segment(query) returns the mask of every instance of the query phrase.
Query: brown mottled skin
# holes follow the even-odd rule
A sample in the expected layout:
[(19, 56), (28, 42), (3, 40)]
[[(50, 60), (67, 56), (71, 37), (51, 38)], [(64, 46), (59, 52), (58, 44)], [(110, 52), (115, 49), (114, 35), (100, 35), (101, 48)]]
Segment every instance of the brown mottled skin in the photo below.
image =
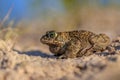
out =
[(62, 32), (50, 31), (46, 32), (46, 34), (41, 37), (40, 41), (44, 44), (45, 44), (49, 46), (49, 50), (54, 54), (56, 54), (54, 55), (59, 57), (57, 58), (72, 58), (86, 56), (93, 54), (94, 52), (101, 51), (105, 50), (106, 48), (110, 43), (110, 38), (105, 34), (96, 34), (92, 32), (84, 30), (80, 30), (78, 31), (74, 31)]

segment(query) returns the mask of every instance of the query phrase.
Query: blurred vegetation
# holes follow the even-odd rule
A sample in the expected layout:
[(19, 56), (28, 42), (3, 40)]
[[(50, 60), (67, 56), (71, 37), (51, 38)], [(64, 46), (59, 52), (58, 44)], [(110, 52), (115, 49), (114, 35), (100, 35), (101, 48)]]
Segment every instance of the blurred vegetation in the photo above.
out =
[[(81, 20), (80, 22), (79, 11), (81, 10), (79, 10), (81, 6), (80, 4), (79, 6), (79, 1), (81, 0), (62, 0), (64, 7), (67, 13), (66, 14), (70, 15), (71, 20), (72, 18), (72, 23), (74, 21), (75, 22), (73, 27), (72, 25), (71, 28), (75, 27), (80, 26)], [(84, 3), (85, 2), (87, 1), (83, 1), (83, 5)]]
[[(13, 3), (11, 5), (8, 9), (7, 14), (6, 12), (4, 18), (3, 17), (2, 19), (0, 15), (0, 20), (1, 25), (0, 26), (3, 25), (4, 22), (5, 26), (5, 27), (12, 26), (27, 27), (32, 27), (35, 29), (36, 29), (35, 27), (40, 27), (38, 28), (42, 31), (53, 29), (60, 31), (63, 30), (69, 30), (85, 28), (86, 29), (84, 26), (89, 26), (88, 28), (89, 30), (91, 25), (92, 26), (98, 26), (93, 29), (98, 29), (100, 30), (100, 25), (102, 28), (104, 27), (107, 25), (108, 25), (105, 21), (111, 24), (110, 25), (111, 26), (118, 26), (120, 25), (116, 22), (120, 20), (117, 20), (116, 17), (116, 16), (120, 16), (118, 15), (119, 11), (119, 7), (120, 1), (118, 0), (60, 0), (56, 1), (50, 0), (49, 1), (45, 0), (25, 0), (27, 1), (22, 0), (26, 5), (27, 6), (24, 12), (28, 11), (25, 16), (20, 17), (20, 21), (19, 19), (16, 25), (16, 19), (4, 20), (4, 19), (6, 16), (9, 12), (9, 10)], [(17, 9), (15, 4), (14, 7), (11, 12), (11, 13), (7, 19), (12, 17), (10, 16), (13, 15), (13, 11), (14, 13), (16, 9)], [(17, 17), (17, 14), (16, 16), (15, 12), (13, 17)], [(3, 10), (1, 6), (0, 8), (1, 12)], [(21, 6), (19, 5), (18, 7), (21, 7), (22, 5)], [(111, 20), (113, 20), (112, 23), (111, 22)], [(107, 16), (111, 15), (110, 17)], [(3, 0), (1, 1), (4, 2)], [(6, 24), (7, 21), (7, 26)], [(104, 16), (105, 14), (106, 16)], [(4, 6), (5, 8), (5, 5)], [(94, 28), (91, 28), (92, 29)]]

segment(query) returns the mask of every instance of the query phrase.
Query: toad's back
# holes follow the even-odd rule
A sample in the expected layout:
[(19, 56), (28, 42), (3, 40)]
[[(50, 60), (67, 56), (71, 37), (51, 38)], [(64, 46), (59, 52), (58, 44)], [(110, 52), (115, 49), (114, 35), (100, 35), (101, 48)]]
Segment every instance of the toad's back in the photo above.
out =
[(70, 41), (71, 40), (75, 41), (73, 40), (77, 41), (75, 39), (79, 40), (81, 44), (81, 48), (87, 48), (85, 47), (92, 45), (90, 43), (90, 39), (96, 35), (95, 33), (89, 31), (83, 30), (79, 30), (81, 31), (74, 31), (68, 32), (69, 34)]
[(90, 40), (88, 39), (92, 36), (95, 36), (96, 34), (92, 32), (83, 30), (79, 30), (81, 31), (73, 31), (69, 32), (69, 36), (72, 38), (76, 38), (80, 40), (81, 42), (82, 40), (85, 41)]

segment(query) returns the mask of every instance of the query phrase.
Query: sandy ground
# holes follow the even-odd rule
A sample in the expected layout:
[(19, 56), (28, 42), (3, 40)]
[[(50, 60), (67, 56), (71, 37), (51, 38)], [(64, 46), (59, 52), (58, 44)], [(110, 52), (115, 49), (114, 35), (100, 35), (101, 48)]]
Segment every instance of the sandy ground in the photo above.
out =
[[(10, 41), (0, 41), (0, 44), (5, 46), (0, 46), (0, 80), (120, 80), (120, 41), (120, 37), (119, 37), (111, 43), (109, 51), (107, 50), (101, 53), (97, 53), (90, 56), (83, 57), (71, 59), (57, 59), (49, 52), (47, 47), (45, 46), (44, 48), (43, 45), (41, 43), (37, 43), (34, 44), (35, 41), (34, 40), (35, 38), (39, 42), (39, 38), (37, 39), (36, 38), (38, 37), (33, 37), (33, 39), (31, 37), (27, 38), (26, 36), (23, 37), (27, 39), (25, 39), (27, 41), (23, 41), (25, 40), (20, 38), (19, 43), (16, 44), (14, 48), (11, 48), (9, 42)], [(34, 46), (29, 46), (32, 45)]]

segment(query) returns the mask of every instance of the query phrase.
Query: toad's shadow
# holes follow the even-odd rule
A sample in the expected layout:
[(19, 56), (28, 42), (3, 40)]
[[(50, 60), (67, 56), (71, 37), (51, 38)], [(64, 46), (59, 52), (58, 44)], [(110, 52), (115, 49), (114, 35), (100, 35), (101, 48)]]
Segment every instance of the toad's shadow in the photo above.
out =
[(116, 46), (112, 47), (116, 50), (114, 51), (112, 52), (106, 52), (94, 53), (97, 55), (101, 55), (106, 56), (111, 55), (115, 55), (117, 53), (115, 51), (119, 50), (120, 50), (120, 46)]
[(120, 46), (115, 46), (115, 50), (120, 50)]
[(23, 51), (23, 52), (15, 49), (13, 50), (19, 54), (25, 54), (29, 56), (39, 56), (43, 58), (55, 58), (55, 56), (53, 55), (49, 55), (51, 54), (44, 53), (38, 50), (25, 51)]

